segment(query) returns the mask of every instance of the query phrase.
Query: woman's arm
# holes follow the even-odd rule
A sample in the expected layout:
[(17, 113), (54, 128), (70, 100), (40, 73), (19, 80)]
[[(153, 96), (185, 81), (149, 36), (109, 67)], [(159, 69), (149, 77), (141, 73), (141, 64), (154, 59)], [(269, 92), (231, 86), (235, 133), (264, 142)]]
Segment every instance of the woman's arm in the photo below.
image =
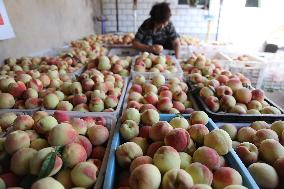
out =
[(151, 52), (152, 50), (152, 46), (144, 44), (135, 39), (133, 42), (133, 48), (143, 51)]
[(180, 56), (180, 42), (179, 38), (174, 39), (173, 42), (172, 40), (173, 46), (177, 60)]

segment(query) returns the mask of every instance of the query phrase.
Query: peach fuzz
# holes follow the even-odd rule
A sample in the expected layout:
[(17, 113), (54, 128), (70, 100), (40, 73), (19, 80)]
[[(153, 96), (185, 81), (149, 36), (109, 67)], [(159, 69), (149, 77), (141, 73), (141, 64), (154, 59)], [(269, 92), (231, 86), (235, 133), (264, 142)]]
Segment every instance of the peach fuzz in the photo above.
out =
[(201, 124), (194, 124), (193, 126), (192, 124), (188, 131), (188, 133), (189, 133), (192, 140), (196, 143), (200, 145), (202, 145), (204, 141), (204, 136), (208, 134), (209, 132), (208, 128), (205, 125)]
[(200, 147), (194, 152), (193, 157), (193, 162), (198, 162), (203, 164), (207, 166), (209, 169), (214, 170), (218, 169), (220, 166), (220, 158), (218, 154), (214, 149), (205, 146), (201, 146), (203, 147)]
[(258, 148), (253, 144), (248, 142), (244, 142), (240, 144), (236, 147), (236, 152), (242, 161), (245, 165), (249, 165), (258, 161), (258, 157), (259, 153)]
[(109, 136), (109, 132), (107, 128), (103, 126), (97, 125), (90, 127), (87, 129), (87, 134), (91, 143), (94, 145), (101, 145), (103, 144), (108, 140)]
[[(33, 175), (37, 175), (39, 173), (42, 166), (42, 164), (47, 155), (55, 149), (51, 147), (47, 147), (47, 148), (42, 149), (37, 152), (30, 160), (29, 162), (30, 172)], [(54, 166), (49, 176), (55, 175), (61, 168), (63, 164), (62, 159), (58, 156), (56, 156), (56, 158)]]
[(242, 185), (242, 177), (235, 169), (228, 167), (221, 167), (221, 168), (214, 172), (213, 177), (213, 187), (216, 189), (222, 189), (226, 187), (226, 186), (233, 185)]
[(262, 141), (259, 148), (260, 156), (263, 161), (272, 165), (273, 165), (276, 160), (282, 157), (284, 157), (284, 148), (278, 141), (271, 139), (267, 139), (263, 141)]
[(279, 141), (278, 136), (276, 132), (270, 129), (261, 129), (257, 131), (255, 135), (253, 141), (254, 139), (254, 144), (258, 147), (261, 143), (263, 141), (267, 139), (273, 139), (277, 141)]
[(151, 164), (143, 164), (133, 170), (130, 176), (129, 180), (129, 184), (131, 188), (140, 189), (158, 189), (160, 185), (161, 181), (161, 174), (156, 166), (155, 166)]
[(237, 140), (240, 142), (249, 142), (253, 143), (253, 139), (255, 134), (256, 134), (256, 130), (252, 129), (254, 128), (248, 127), (243, 127), (239, 129), (237, 135)]
[(93, 148), (92, 151), (91, 158), (96, 159), (98, 159), (102, 161), (104, 157), (106, 149), (104, 148), (106, 147), (101, 146), (97, 146)]
[(160, 147), (164, 146), (164, 142), (160, 141), (156, 141), (158, 142), (154, 142), (150, 144), (147, 150), (146, 155), (152, 157), (153, 159), (155, 152), (156, 154), (156, 152)]
[(36, 181), (36, 182), (32, 184), (31, 189), (44, 189), (48, 188), (57, 189), (64, 189), (64, 186), (59, 182), (53, 178), (51, 177), (47, 177), (40, 179)]
[(193, 180), (190, 174), (189, 174), (185, 171), (182, 169), (173, 169), (168, 171), (163, 175), (162, 184), (162, 188), (165, 189), (169, 189), (176, 188), (174, 189), (183, 188), (189, 188), (193, 186)]
[(49, 131), (48, 140), (49, 144), (53, 146), (64, 145), (66, 145), (72, 143), (77, 139), (78, 135), (76, 131), (71, 127), (73, 126), (67, 123), (61, 123), (52, 128), (50, 132)]
[(176, 128), (171, 130), (166, 134), (166, 135), (164, 139), (165, 144), (174, 148), (178, 151), (184, 151), (188, 145), (190, 137), (189, 133), (184, 129), (182, 128)]
[(221, 129), (215, 129), (208, 134), (204, 136), (204, 145), (211, 148), (215, 149), (219, 155), (223, 155), (227, 154), (232, 147), (232, 141), (228, 133), (225, 131)]
[(196, 162), (189, 165), (189, 166), (185, 168), (185, 172), (186, 170), (192, 177), (194, 183), (197, 184), (204, 184), (211, 185), (212, 183), (213, 177), (213, 173), (204, 165), (198, 162)]
[(30, 145), (30, 140), (29, 136), (25, 131), (17, 130), (18, 131), (14, 131), (8, 134), (5, 141), (5, 149), (7, 153), (12, 154), (18, 150), (22, 148), (28, 148)]
[(138, 157), (141, 156), (143, 156), (143, 152), (140, 146), (133, 142), (127, 142), (119, 146), (116, 150), (116, 157), (119, 165), (126, 168), (129, 167), (132, 161), (133, 160)]
[(67, 167), (71, 168), (78, 164), (78, 163), (86, 161), (87, 157), (87, 154), (84, 148), (84, 147), (77, 143), (72, 143), (65, 146), (63, 151), (62, 158), (64, 159), (64, 163)]
[(143, 152), (143, 154), (145, 154), (147, 150), (149, 145), (147, 139), (140, 137), (135, 137), (131, 139), (130, 142), (133, 142), (139, 145), (141, 148)]
[(160, 121), (151, 126), (149, 132), (149, 137), (154, 141), (163, 141), (165, 136), (167, 136), (165, 135), (173, 129), (173, 128), (168, 122), (164, 121)]
[(154, 155), (153, 161), (155, 166), (157, 166), (160, 171), (162, 174), (172, 169), (178, 169), (180, 168), (181, 160), (179, 154), (173, 147), (169, 146), (163, 146), (159, 148)]
[(151, 157), (147, 156), (142, 156), (135, 158), (132, 162), (130, 166), (130, 167), (129, 171), (132, 172), (133, 170), (141, 165), (146, 164), (153, 164), (153, 159)]
[(71, 179), (75, 186), (83, 187), (87, 188), (93, 185), (96, 181), (96, 176), (98, 169), (93, 163), (89, 162), (81, 162), (74, 167), (71, 172)]

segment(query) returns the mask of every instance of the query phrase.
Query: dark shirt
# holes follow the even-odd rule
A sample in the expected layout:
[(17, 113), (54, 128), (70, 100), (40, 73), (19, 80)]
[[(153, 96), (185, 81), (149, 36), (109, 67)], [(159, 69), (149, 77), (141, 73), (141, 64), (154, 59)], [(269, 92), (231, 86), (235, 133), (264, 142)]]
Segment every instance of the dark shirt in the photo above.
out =
[(173, 22), (169, 22), (168, 25), (163, 28), (159, 31), (154, 32), (153, 30), (154, 28), (154, 24), (151, 20), (150, 18), (146, 20), (145, 20), (138, 30), (138, 31), (135, 36), (135, 39), (140, 42), (144, 44), (150, 45), (159, 44), (163, 46), (165, 48), (163, 49), (168, 49), (172, 50), (173, 48), (172, 41), (179, 37), (178, 33), (177, 33), (173, 24), (171, 23)]

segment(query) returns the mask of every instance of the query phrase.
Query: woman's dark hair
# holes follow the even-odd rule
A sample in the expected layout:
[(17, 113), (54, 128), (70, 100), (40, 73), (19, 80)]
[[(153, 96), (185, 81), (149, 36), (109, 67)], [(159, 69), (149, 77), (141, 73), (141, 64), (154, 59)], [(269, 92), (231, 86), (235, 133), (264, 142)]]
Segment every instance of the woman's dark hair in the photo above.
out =
[(169, 21), (169, 20), (171, 16), (171, 10), (169, 6), (169, 3), (163, 2), (161, 3), (156, 3), (152, 8), (150, 12), (151, 20), (157, 23), (164, 23), (168, 21)]

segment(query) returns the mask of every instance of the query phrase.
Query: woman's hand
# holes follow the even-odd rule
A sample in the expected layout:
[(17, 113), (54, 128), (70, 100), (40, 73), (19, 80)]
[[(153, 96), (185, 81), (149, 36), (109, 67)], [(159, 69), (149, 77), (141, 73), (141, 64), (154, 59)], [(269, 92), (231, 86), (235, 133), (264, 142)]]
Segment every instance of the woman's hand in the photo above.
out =
[(152, 45), (151, 48), (151, 52), (156, 53), (154, 54), (158, 54), (162, 53), (163, 49), (163, 46), (159, 45), (155, 44), (157, 45)]

